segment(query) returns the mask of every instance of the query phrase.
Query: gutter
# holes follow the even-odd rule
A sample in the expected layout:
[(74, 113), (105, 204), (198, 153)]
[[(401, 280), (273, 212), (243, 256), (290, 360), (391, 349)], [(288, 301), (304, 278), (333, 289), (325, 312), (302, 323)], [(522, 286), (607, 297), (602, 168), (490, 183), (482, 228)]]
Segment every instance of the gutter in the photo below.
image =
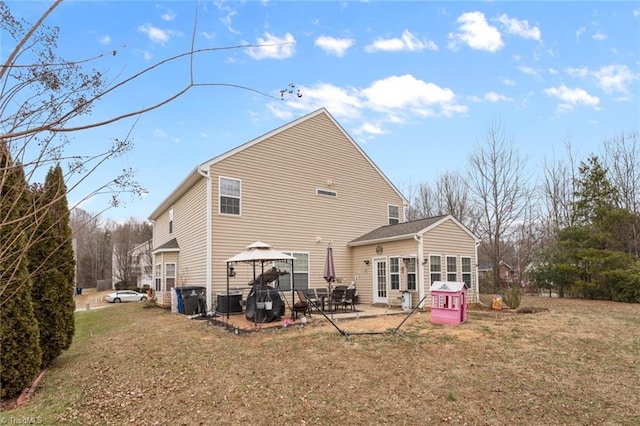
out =
[(425, 292), (424, 267), (424, 252), (423, 254), (424, 246), (423, 235), (422, 234), (418, 235), (413, 235), (414, 240), (418, 243), (418, 248), (417, 253), (418, 253), (416, 269), (418, 273), (418, 281), (419, 297), (419, 301), (423, 301), (420, 306), (422, 308), (424, 304), (423, 300), (425, 296)]
[(198, 167), (197, 170), (199, 174), (207, 179), (206, 192), (206, 258), (205, 262), (206, 278), (206, 301), (208, 311), (213, 311), (212, 306), (212, 198), (211, 194), (212, 190), (212, 184), (209, 171)]

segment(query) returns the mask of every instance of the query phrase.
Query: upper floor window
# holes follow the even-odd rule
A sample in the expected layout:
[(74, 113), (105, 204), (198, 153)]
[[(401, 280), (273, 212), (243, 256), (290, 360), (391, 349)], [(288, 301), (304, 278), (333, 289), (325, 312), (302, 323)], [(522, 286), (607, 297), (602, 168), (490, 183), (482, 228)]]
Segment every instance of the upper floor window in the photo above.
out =
[(220, 177), (219, 180), (219, 214), (240, 215), (241, 209), (241, 182), (239, 179)]
[(389, 225), (398, 224), (399, 222), (399, 206), (395, 205), (388, 205), (388, 223)]
[(172, 206), (169, 210), (168, 214), (169, 218), (169, 233), (170, 235), (173, 231), (173, 217), (174, 215), (173, 208)]

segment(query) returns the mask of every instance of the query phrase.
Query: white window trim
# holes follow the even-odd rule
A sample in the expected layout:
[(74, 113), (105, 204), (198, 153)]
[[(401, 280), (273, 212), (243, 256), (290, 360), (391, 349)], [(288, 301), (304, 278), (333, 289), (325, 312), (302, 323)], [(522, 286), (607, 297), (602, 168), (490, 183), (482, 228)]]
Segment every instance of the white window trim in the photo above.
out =
[(456, 269), (455, 271), (456, 279), (452, 281), (457, 282), (458, 280), (459, 269), (458, 265), (459, 265), (458, 257), (454, 255), (447, 255), (445, 259), (446, 277), (446, 281), (450, 281), (449, 279), (449, 275), (454, 273), (449, 271), (449, 264), (448, 259), (453, 258), (451, 259), (455, 259), (456, 264), (455, 262)]
[[(295, 257), (296, 253), (297, 254), (307, 255), (307, 268), (304, 270), (300, 270), (296, 267), (294, 258), (294, 269), (293, 273), (296, 274), (303, 274), (303, 273), (307, 275), (307, 287), (310, 288), (311, 284), (311, 276), (310, 272), (311, 260), (311, 256), (310, 252), (302, 251), (285, 251), (287, 250), (281, 252), (283, 253)], [(280, 262), (288, 268), (291, 268), (291, 260), (284, 260)]]
[[(157, 263), (155, 266), (154, 276), (154, 280), (155, 290), (158, 291), (162, 291), (162, 282), (163, 282), (162, 278), (162, 274), (163, 270), (162, 263)], [(158, 279), (159, 280), (159, 284), (161, 285), (158, 285)]]
[[(464, 282), (464, 279), (465, 275), (469, 275), (469, 287), (467, 288), (471, 288), (472, 284), (473, 275), (472, 273), (473, 269), (472, 262), (471, 263), (472, 258), (469, 256), (461, 256), (460, 259), (460, 265), (461, 281)], [(465, 272), (463, 268), (463, 259), (468, 259), (469, 261), (469, 271)]]
[[(418, 261), (417, 256), (413, 255), (405, 257), (414, 260), (414, 263), (415, 267), (413, 272), (409, 272), (408, 263), (405, 267), (405, 274), (404, 274), (406, 278), (405, 287), (406, 290), (412, 292), (417, 292), (418, 290)], [(415, 275), (415, 279), (414, 281), (415, 285), (415, 289), (409, 289), (409, 274), (411, 274)], [(402, 261), (404, 264), (404, 257)]]
[[(164, 273), (163, 282), (165, 291), (169, 291), (176, 287), (177, 285), (177, 263), (175, 262), (165, 262), (164, 265)], [(167, 272), (168, 270), (167, 266), (169, 265), (173, 265), (174, 269), (174, 273), (173, 277), (168, 276)], [(173, 278), (174, 282), (174, 287), (171, 289), (168, 288), (167, 283), (167, 279), (170, 279), (168, 278)]]
[[(400, 206), (398, 205), (391, 204), (387, 204), (387, 208), (388, 224), (391, 224), (391, 219), (393, 219), (397, 220), (397, 223), (401, 223), (400, 218)], [(391, 217), (390, 214), (390, 207), (396, 207), (398, 212), (398, 216), (396, 217)]]
[(173, 234), (174, 216), (174, 209), (172, 205), (169, 209), (168, 213), (169, 225), (169, 234)]
[[(442, 269), (442, 259), (443, 255), (439, 254), (430, 253), (428, 259), (429, 257), (429, 280), (431, 284), (436, 281), (442, 281), (443, 270)], [(440, 259), (439, 266), (440, 264), (440, 269), (437, 273), (440, 275), (440, 279), (438, 280), (432, 280), (432, 274), (436, 273), (431, 270), (431, 258), (432, 256), (436, 256)]]
[[(219, 215), (227, 216), (232, 217), (242, 217), (242, 181), (241, 179), (225, 176), (218, 176), (218, 211)], [(238, 197), (227, 195), (223, 195), (221, 192), (221, 179), (226, 179), (236, 181), (240, 184), (239, 185), (240, 194)], [(239, 202), (239, 210), (238, 214), (228, 213), (223, 213), (221, 210), (222, 203), (221, 202), (221, 198), (224, 196), (230, 198), (238, 198)]]
[[(402, 257), (396, 256), (388, 257), (388, 262), (387, 266), (388, 272), (388, 291), (397, 291), (402, 290), (402, 278), (401, 270), (402, 272), (403, 262)], [(392, 269), (392, 259), (396, 259), (398, 263), (397, 262), (398, 271), (393, 273)], [(392, 276), (398, 276), (398, 288), (393, 288)]]

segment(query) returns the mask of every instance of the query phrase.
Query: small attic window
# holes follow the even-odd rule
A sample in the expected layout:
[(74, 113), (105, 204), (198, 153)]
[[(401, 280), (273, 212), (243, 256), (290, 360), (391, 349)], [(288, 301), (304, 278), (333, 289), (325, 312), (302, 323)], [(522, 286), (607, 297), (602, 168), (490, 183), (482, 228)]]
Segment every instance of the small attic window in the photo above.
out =
[(323, 189), (316, 189), (316, 195), (335, 198), (337, 197), (337, 192), (335, 191)]

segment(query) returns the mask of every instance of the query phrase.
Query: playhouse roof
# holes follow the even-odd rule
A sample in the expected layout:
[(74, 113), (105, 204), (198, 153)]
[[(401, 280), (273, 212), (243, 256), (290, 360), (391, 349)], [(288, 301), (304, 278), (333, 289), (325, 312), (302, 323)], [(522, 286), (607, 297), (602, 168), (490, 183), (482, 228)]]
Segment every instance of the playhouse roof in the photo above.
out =
[(463, 282), (436, 281), (431, 285), (431, 291), (452, 292), (458, 292), (462, 291), (465, 287), (465, 283)]

